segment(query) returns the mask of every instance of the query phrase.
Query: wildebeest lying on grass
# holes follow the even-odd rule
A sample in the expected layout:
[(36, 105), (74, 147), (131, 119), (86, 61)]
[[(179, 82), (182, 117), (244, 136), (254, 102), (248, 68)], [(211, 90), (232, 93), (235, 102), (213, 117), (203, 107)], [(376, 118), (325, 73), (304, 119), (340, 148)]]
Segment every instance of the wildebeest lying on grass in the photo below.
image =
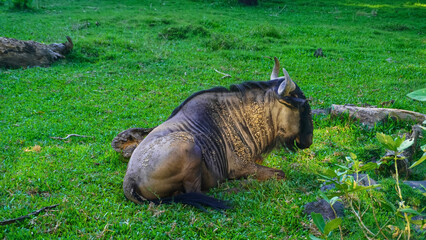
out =
[(229, 90), (222, 87), (218, 87), (193, 94), (174, 110), (168, 120), (153, 129), (129, 129), (119, 134), (112, 142), (114, 149), (130, 157), (123, 185), (125, 196), (132, 201), (139, 204), (146, 200), (165, 203), (172, 202), (181, 202), (195, 206), (206, 205), (216, 208), (227, 208), (226, 204), (200, 193), (215, 186), (222, 181), (247, 177), (251, 175), (260, 180), (275, 178), (281, 179), (285, 177), (283, 171), (256, 164), (256, 160), (261, 159), (262, 155), (277, 147), (284, 146), (290, 149), (298, 148), (302, 149), (307, 148), (312, 144), (313, 126), (310, 107), (302, 91), (291, 79), (284, 68), (284, 77), (278, 77), (280, 66), (276, 58), (270, 81), (260, 82), (247, 82), (231, 86)]

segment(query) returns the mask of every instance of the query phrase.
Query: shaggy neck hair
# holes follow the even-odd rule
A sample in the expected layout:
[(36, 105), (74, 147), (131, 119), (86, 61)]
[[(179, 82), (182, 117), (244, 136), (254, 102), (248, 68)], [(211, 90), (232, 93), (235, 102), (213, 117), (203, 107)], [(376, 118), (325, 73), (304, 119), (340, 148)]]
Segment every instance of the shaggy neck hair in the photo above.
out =
[(224, 87), (215, 87), (207, 90), (203, 90), (195, 93), (193, 94), (177, 107), (175, 108), (171, 114), (168, 119), (172, 118), (174, 116), (181, 110), (183, 106), (193, 98), (199, 95), (206, 93), (221, 93), (234, 92), (238, 92), (243, 96), (248, 91), (257, 89), (261, 90), (266, 91), (270, 89), (278, 87), (280, 82), (282, 81), (276, 80), (269, 80), (271, 81), (266, 81), (258, 82), (252, 81), (244, 82), (240, 84), (235, 84), (231, 85), (229, 89), (228, 89)]

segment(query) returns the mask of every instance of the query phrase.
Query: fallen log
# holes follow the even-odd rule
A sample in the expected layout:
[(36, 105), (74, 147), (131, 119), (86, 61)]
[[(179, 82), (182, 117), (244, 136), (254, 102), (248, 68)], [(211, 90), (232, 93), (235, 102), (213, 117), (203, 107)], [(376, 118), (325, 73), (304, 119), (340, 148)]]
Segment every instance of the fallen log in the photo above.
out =
[(73, 43), (70, 37), (67, 36), (67, 42), (61, 43), (55, 43), (47, 45), (33, 41), (24, 41), (11, 38), (0, 37), (0, 68), (10, 68), (31, 67), (38, 66), (42, 67), (46, 67), (50, 66), (53, 62), (61, 58), (64, 58), (64, 55), (69, 53), (73, 47)]
[(330, 112), (331, 116), (339, 116), (347, 114), (352, 118), (359, 120), (363, 124), (369, 127), (374, 127), (374, 125), (378, 123), (387, 121), (389, 118), (394, 120), (403, 121), (410, 121), (418, 123), (421, 123), (426, 120), (426, 115), (421, 113), (410, 111), (398, 109), (381, 108), (369, 107), (358, 107), (351, 105), (338, 105), (332, 104)]

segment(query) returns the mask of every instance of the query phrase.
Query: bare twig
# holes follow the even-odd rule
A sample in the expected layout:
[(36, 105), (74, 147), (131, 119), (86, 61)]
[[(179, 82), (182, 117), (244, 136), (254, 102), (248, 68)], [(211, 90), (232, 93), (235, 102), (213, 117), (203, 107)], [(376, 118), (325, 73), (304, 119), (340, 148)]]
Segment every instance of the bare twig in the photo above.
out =
[(107, 223), (104, 228), (102, 232), (96, 237), (99, 238), (103, 238), (106, 232), (108, 231), (113, 232), (113, 231), (108, 229), (109, 226), (112, 226), (112, 224)]
[(231, 75), (221, 72), (216, 69), (213, 69), (218, 73), (224, 75), (222, 78), (232, 77), (231, 76)]
[(60, 221), (57, 221), (56, 225), (52, 228), (45, 231), (45, 233), (56, 233), (57, 230), (61, 223)]
[(385, 239), (389, 240), (388, 239), (385, 234), (384, 234), (382, 230), (387, 227), (388, 223), (392, 220), (390, 219), (388, 220), (387, 220), (385, 224), (383, 226), (379, 228), (379, 232), (373, 237), (377, 237), (380, 233), (381, 234), (385, 237)]
[(48, 209), (50, 209), (54, 208), (60, 204), (55, 204), (55, 205), (44, 207), (36, 211), (20, 217), (12, 219), (10, 219), (3, 221), (0, 222), (0, 225), (6, 225), (11, 224), (15, 222), (23, 220), (30, 217), (30, 216), (34, 215), (34, 216), (39, 214), (44, 211)]
[(352, 204), (352, 202), (350, 199), (349, 201), (352, 213), (356, 216), (356, 219), (361, 227), (362, 230), (364, 234), (367, 239), (372, 239), (367, 235), (369, 234), (373, 236), (377, 235), (375, 234), (368, 229), (364, 224), (361, 218), (355, 210)]
[(95, 138), (91, 136), (80, 135), (76, 134), (71, 134), (67, 135), (65, 138), (57, 137), (49, 137), (53, 139), (65, 140), (71, 137), (75, 137), (90, 138)]
[[(379, 229), (379, 231), (376, 235), (375, 238), (378, 234), (382, 234), (383, 237), (387, 240), (389, 240), (388, 239), (384, 233), (383, 233), (382, 229), (387, 226), (387, 224), (390, 220), (390, 219), (381, 227), (377, 219), (375, 209), (373, 204), (374, 204), (373, 198), (372, 194), (370, 190), (367, 191), (370, 198), (370, 201), (372, 209), (373, 215), (376, 225)], [(367, 175), (369, 186), (371, 186), (371, 180), (369, 176)]]
[[(394, 159), (395, 171), (396, 189), (399, 197), (401, 201), (400, 204), (399, 208), (405, 208), (404, 200), (403, 199), (402, 194), (399, 183), (398, 168), (397, 164), (398, 158), (398, 153), (395, 153)], [(404, 212), (404, 217), (406, 221), (406, 229), (403, 230), (406, 231), (407, 231), (408, 235), (407, 234), (407, 239), (410, 240), (411, 231), (410, 226), (410, 221), (406, 212)]]
[[(343, 240), (343, 235), (341, 225), (337, 226), (339, 227), (340, 235), (340, 239)], [(338, 216), (332, 204), (330, 204), (332, 211), (333, 209), (334, 215), (337, 219)]]
[(363, 213), (359, 215), (361, 216), (359, 217), (363, 217), (366, 212), (368, 211), (370, 206), (367, 206)]
[(269, 16), (273, 16), (277, 17), (285, 8), (286, 10), (287, 5), (285, 5), (280, 11), (274, 14), (270, 14)]

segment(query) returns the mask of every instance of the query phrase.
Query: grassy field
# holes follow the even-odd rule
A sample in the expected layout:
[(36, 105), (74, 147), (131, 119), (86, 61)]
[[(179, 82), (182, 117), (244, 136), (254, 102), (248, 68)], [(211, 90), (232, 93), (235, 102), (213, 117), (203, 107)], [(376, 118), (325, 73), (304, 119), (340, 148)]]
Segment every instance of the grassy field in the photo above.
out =
[[(284, 0), (262, 1), (258, 7), (242, 7), (233, 0), (176, 0), (164, 1), (126, 0), (122, 1), (42, 0), (37, 9), (20, 11), (9, 9), (7, 5), (0, 5), (0, 36), (47, 43), (64, 42), (67, 35), (73, 39), (75, 47), (72, 53), (49, 68), (35, 68), (11, 70), (0, 69), (0, 220), (18, 217), (49, 205), (60, 204), (56, 208), (15, 224), (0, 226), (0, 239), (66, 238), (173, 239), (304, 239), (313, 231), (310, 220), (303, 213), (303, 205), (318, 198), (320, 183), (316, 174), (325, 168), (344, 162), (351, 151), (366, 161), (379, 159), (385, 151), (375, 138), (376, 131), (392, 134), (411, 129), (408, 124), (393, 122), (370, 129), (347, 119), (332, 119), (326, 116), (314, 118), (314, 144), (308, 149), (294, 153), (275, 151), (266, 160), (266, 165), (283, 169), (289, 180), (259, 182), (252, 180), (226, 182), (207, 194), (232, 202), (234, 208), (225, 212), (202, 212), (192, 207), (181, 205), (136, 205), (125, 199), (121, 186), (127, 163), (109, 145), (118, 132), (133, 127), (153, 127), (166, 120), (173, 109), (194, 92), (220, 85), (224, 86), (249, 80), (261, 81), (268, 80), (273, 63), (268, 57), (276, 56), (309, 98), (312, 109), (326, 108), (333, 104), (368, 104), (380, 106), (382, 102), (395, 100), (389, 107), (426, 113), (425, 104), (406, 97), (409, 92), (426, 87), (425, 55), (426, 5), (424, 1), (364, 0), (330, 1)], [(396, 204), (397, 200), (391, 177), (372, 173), (377, 180), (382, 180), (383, 188), (376, 194), (378, 198), (386, 198)], [(425, 207), (426, 197), (407, 187), (402, 188), (407, 205), (420, 210)], [(345, 239), (364, 238), (354, 219), (348, 215), (342, 225)], [(410, 177), (414, 180), (425, 180), (424, 163)], [(91, 137), (59, 140), (50, 137), (64, 137), (69, 134), (79, 134)], [(380, 220), (395, 218), (378, 207)], [(313, 56), (316, 48), (322, 48), (325, 56), (318, 58)], [(365, 220), (375, 230), (372, 217), (367, 214)], [(224, 79), (215, 69), (233, 76)]]

